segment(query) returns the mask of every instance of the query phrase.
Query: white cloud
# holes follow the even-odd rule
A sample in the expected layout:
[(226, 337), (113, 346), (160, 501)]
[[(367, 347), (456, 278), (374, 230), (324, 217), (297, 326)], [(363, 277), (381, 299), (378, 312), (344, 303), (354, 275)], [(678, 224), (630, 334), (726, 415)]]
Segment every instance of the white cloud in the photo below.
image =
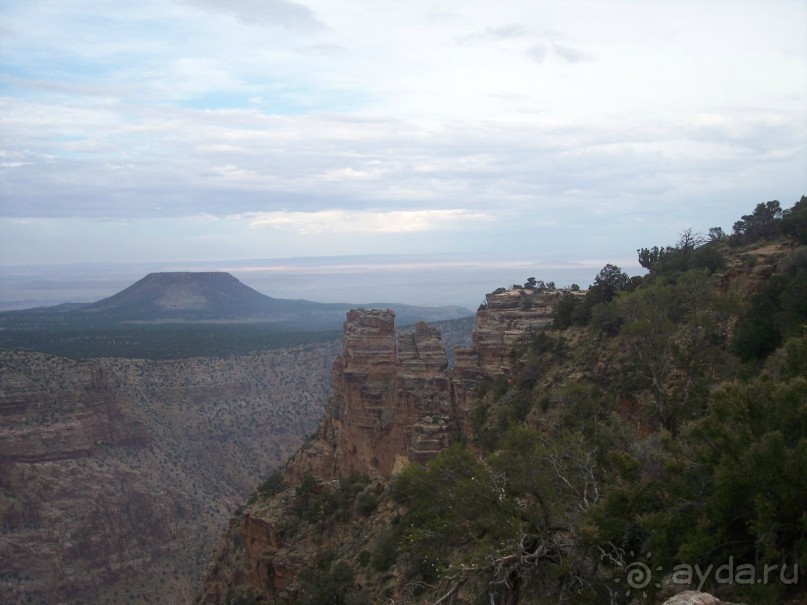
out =
[(353, 211), (333, 209), (308, 212), (287, 211), (247, 213), (242, 217), (247, 219), (252, 227), (272, 227), (307, 235), (320, 233), (339, 234), (361, 233), (366, 234), (382, 234), (419, 233), (440, 230), (457, 230), (471, 223), (490, 220), (488, 214), (460, 209), (426, 210), (369, 210)]
[(530, 28), (521, 23), (510, 23), (504, 25), (489, 27), (462, 36), (458, 41), (462, 44), (481, 44), (499, 42), (511, 40), (517, 40), (530, 39), (536, 36), (535, 32)]
[[(0, 4), (4, 29), (0, 135), (6, 154), (0, 167), (0, 216), (171, 221), (174, 229), (192, 216), (241, 217), (293, 233), (343, 233), (339, 250), (386, 245), (388, 238), (360, 239), (359, 231), (421, 235), (460, 225), (473, 228), (473, 237), (456, 228), (441, 246), (560, 246), (574, 230), (580, 246), (603, 246), (597, 229), (607, 223), (607, 235), (624, 241), (636, 218), (666, 228), (706, 210), (735, 219), (762, 199), (794, 200), (807, 191), (807, 68), (807, 43), (799, 27), (807, 13), (803, 2), (780, 1), (775, 12), (762, 2), (737, 0), (729, 5), (716, 2), (520, 2), (474, 3), (446, 0), (436, 15), (431, 2), (236, 0), (144, 0), (120, 5), (83, 0), (37, 3), (14, 0)], [(310, 238), (309, 249), (328, 238)]]
[(593, 60), (593, 56), (589, 53), (574, 47), (555, 42), (552, 45), (553, 54), (570, 63), (576, 63)]
[(536, 42), (528, 47), (526, 51), (527, 55), (533, 60), (541, 64), (546, 58), (549, 50), (549, 45), (544, 42)]
[(231, 15), (248, 25), (261, 24), (293, 28), (312, 29), (319, 29), (324, 27), (311, 9), (303, 4), (286, 0), (228, 0), (224, 2), (217, 0), (184, 0), (188, 4), (195, 5), (214, 12), (219, 12)]

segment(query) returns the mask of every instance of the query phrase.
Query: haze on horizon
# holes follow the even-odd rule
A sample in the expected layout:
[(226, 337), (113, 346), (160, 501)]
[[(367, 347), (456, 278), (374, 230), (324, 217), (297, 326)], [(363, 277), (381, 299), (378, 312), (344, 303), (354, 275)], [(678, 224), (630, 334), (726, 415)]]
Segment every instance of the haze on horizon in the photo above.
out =
[(67, 302), (94, 302), (113, 295), (128, 287), (149, 273), (167, 271), (226, 271), (246, 285), (272, 298), (299, 299), (327, 303), (349, 303), (357, 306), (380, 305), (393, 303), (420, 306), (462, 306), (471, 312), (484, 300), (485, 294), (499, 287), (524, 283), (528, 277), (537, 277), (543, 281), (554, 281), (558, 287), (566, 287), (574, 283), (587, 287), (601, 268), (593, 261), (567, 263), (548, 260), (540, 261), (501, 257), (471, 258), (464, 255), (385, 255), (334, 257), (155, 263), (87, 263), (5, 267), (1, 273), (3, 286), (0, 290), (0, 311), (56, 305)]
[(250, 0), (146, 0), (136, 3), (4, 0), (0, 14), (0, 289), (8, 287), (8, 267), (92, 262), (200, 264), (238, 259), (413, 254), (560, 260), (586, 267), (622, 260), (639, 246), (673, 244), (682, 230), (730, 226), (758, 203), (776, 198), (787, 208), (807, 192), (807, 9), (803, 0), (547, 2), (409, 2)]

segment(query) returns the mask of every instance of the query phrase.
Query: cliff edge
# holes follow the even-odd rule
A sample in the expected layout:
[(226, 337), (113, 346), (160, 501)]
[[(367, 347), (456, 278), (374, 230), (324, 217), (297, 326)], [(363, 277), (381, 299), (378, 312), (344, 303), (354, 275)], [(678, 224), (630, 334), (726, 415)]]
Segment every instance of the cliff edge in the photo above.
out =
[(265, 497), (255, 498), (233, 517), (214, 557), (197, 603), (228, 603), (236, 595), (261, 595), (267, 599), (293, 600), (301, 574), (322, 552), (349, 538), (338, 531), (322, 534), (308, 527), (340, 492), (364, 490), (364, 502), (373, 502), (372, 489), (380, 489), (385, 479), (412, 463), (424, 463), (467, 435), (469, 405), (478, 386), (508, 372), (508, 358), (514, 346), (550, 325), (552, 308), (563, 292), (518, 288), (490, 293), (476, 315), (472, 347), (455, 349), (456, 366), (449, 368), (439, 330), (421, 322), (410, 332), (396, 333), (394, 311), (357, 309), (348, 312), (343, 331), (343, 350), (332, 367), (332, 394), (316, 435), (292, 457), (281, 480), (258, 491)]

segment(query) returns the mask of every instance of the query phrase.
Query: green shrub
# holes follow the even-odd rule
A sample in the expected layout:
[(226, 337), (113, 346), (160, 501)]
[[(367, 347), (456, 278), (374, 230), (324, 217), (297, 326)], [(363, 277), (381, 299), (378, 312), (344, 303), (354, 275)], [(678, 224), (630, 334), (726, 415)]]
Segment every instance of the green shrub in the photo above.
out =
[(749, 309), (738, 321), (732, 344), (735, 352), (744, 361), (765, 359), (779, 347), (786, 338), (807, 333), (807, 253), (803, 250), (798, 250), (783, 262), (784, 272), (769, 279), (764, 288), (752, 297)]
[(274, 469), (268, 476), (257, 488), (257, 492), (265, 496), (274, 496), (285, 488), (284, 476), (283, 471), (279, 469)]
[(376, 535), (374, 544), (370, 553), (370, 562), (373, 569), (378, 572), (383, 572), (389, 569), (396, 561), (398, 557), (398, 553), (400, 537), (400, 529), (396, 526), (392, 526), (382, 530)]
[(363, 601), (356, 601), (351, 594), (354, 588), (354, 573), (351, 567), (345, 561), (335, 560), (327, 566), (327, 572), (320, 569), (306, 570), (299, 575), (303, 589), (303, 595), (299, 602), (305, 605), (357, 605)]
[(367, 516), (376, 510), (378, 504), (378, 500), (374, 493), (370, 491), (364, 491), (359, 496), (356, 503), (357, 511), (362, 515)]

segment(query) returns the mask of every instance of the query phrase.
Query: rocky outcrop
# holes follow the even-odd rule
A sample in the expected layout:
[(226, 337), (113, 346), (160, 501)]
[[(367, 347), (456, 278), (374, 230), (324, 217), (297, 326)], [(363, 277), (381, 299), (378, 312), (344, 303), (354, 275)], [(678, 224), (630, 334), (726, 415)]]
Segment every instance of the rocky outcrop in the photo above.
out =
[(227, 595), (259, 593), (293, 601), (295, 579), (317, 554), (330, 546), (320, 540), (350, 540), (351, 536), (322, 536), (314, 540), (306, 535), (298, 514), (292, 512), (301, 485), (314, 483), (322, 493), (339, 494), (354, 473), (382, 480), (411, 463), (425, 463), (458, 439), (467, 429), (467, 418), (481, 381), (506, 374), (510, 353), (522, 340), (550, 325), (552, 306), (560, 293), (518, 289), (491, 294), (477, 314), (472, 348), (455, 348), (455, 366), (449, 369), (439, 330), (420, 322), (413, 331), (396, 334), (394, 313), (390, 310), (350, 310), (344, 323), (343, 352), (332, 365), (332, 393), (316, 437), (297, 452), (286, 467), (287, 490), (246, 506), (242, 515), (234, 517), (209, 570), (199, 603), (225, 603)]
[(473, 353), (471, 353), (471, 364), (475, 363), (477, 367), (468, 367), (467, 351), (460, 371), (478, 370), (481, 374), (492, 376), (505, 374), (510, 365), (509, 354), (517, 343), (527, 334), (534, 333), (548, 328), (552, 323), (552, 309), (561, 295), (561, 291), (543, 291), (519, 288), (515, 288), (508, 290), (500, 290), (486, 295), (486, 303), (477, 311), (473, 339)]
[(664, 602), (664, 605), (738, 605), (720, 600), (708, 593), (689, 591), (685, 591), (671, 598)]
[(770, 277), (780, 271), (785, 260), (793, 251), (793, 242), (783, 240), (771, 242), (761, 246), (755, 246), (743, 253), (729, 257), (727, 265), (720, 275), (719, 287), (723, 291), (727, 291), (729, 287), (744, 299), (759, 290)]
[(295, 490), (290, 489), (277, 494), (273, 499), (256, 504), (246, 511), (240, 511), (230, 520), (229, 527), (220, 542), (216, 557), (208, 571), (203, 594), (197, 598), (197, 602), (210, 603), (231, 603), (238, 587), (248, 587), (244, 594), (262, 593), (288, 596), (287, 589), (301, 569), (305, 569), (316, 554), (303, 549), (289, 550), (287, 543), (291, 533), (298, 523), (291, 512), (294, 508)]
[(323, 479), (343, 478), (355, 473), (371, 476), (387, 476), (411, 460), (424, 461), (448, 445), (451, 433), (456, 431), (451, 396), (451, 385), (445, 351), (438, 330), (420, 322), (413, 332), (396, 335), (393, 310), (360, 310), (349, 311), (344, 327), (344, 351), (335, 361), (332, 372), (332, 394), (316, 441), (296, 456), (289, 468), (291, 478), (310, 472)]
[[(406, 460), (423, 463), (427, 461), (449, 445), (452, 437), (457, 431), (456, 410), (452, 397), (452, 391), (447, 362), (439, 331), (420, 322), (414, 333), (401, 335), (398, 339), (398, 362), (395, 389), (400, 418), (403, 422), (404, 444), (406, 448)], [(398, 467), (394, 465), (390, 470), (394, 472)]]
[(288, 468), (289, 479), (294, 480), (309, 472), (322, 479), (343, 478), (353, 473), (384, 477), (398, 471), (411, 461), (423, 463), (444, 449), (467, 428), (467, 416), (480, 380), (506, 374), (510, 352), (525, 337), (547, 328), (552, 323), (551, 310), (560, 293), (517, 288), (487, 295), (486, 303), (477, 312), (472, 347), (454, 349), (455, 367), (450, 371), (439, 331), (422, 322), (411, 332), (396, 335), (394, 311), (356, 309), (349, 311), (344, 325), (344, 353), (335, 361), (332, 372), (332, 394), (316, 440), (297, 454)]

